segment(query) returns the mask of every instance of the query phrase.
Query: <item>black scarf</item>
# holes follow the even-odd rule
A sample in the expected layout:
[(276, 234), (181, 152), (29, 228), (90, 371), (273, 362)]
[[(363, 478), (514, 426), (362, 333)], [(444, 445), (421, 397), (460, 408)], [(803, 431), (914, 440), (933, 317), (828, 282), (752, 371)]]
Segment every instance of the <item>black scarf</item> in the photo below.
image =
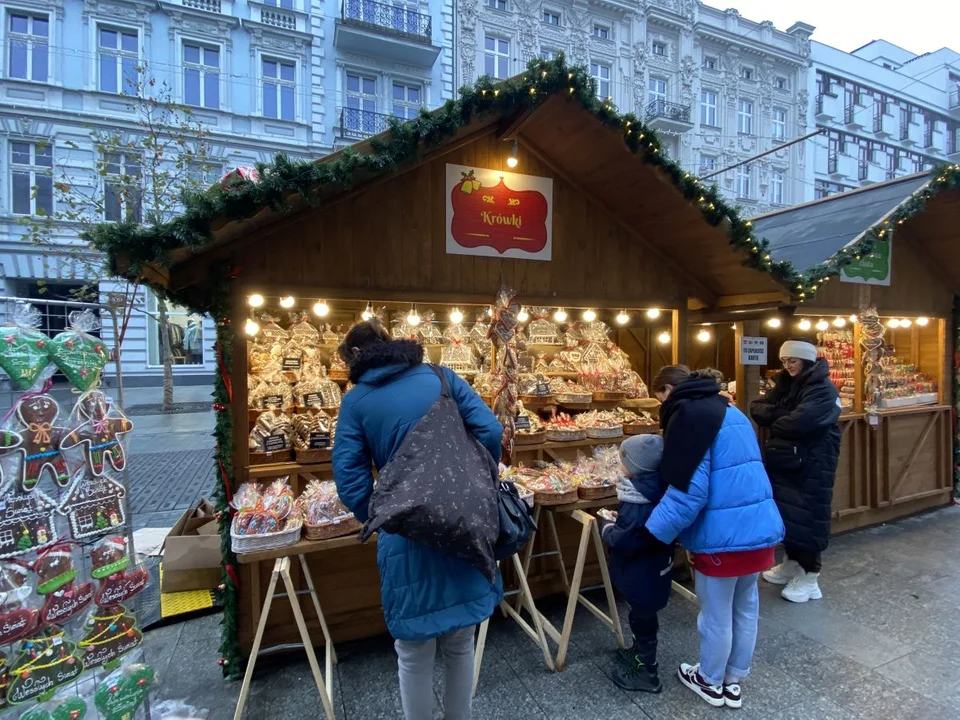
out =
[(411, 366), (423, 363), (424, 351), (423, 346), (413, 340), (403, 339), (373, 343), (362, 349), (356, 357), (349, 363), (349, 378), (352, 383), (356, 384), (367, 370), (398, 364), (405, 364)]
[(672, 486), (683, 492), (687, 492), (694, 473), (714, 442), (723, 422), (728, 406), (728, 400), (719, 394), (720, 388), (714, 379), (700, 379), (691, 377), (673, 388), (668, 398), (663, 404), (660, 411), (661, 426), (664, 432), (664, 450), (660, 471), (662, 477)]

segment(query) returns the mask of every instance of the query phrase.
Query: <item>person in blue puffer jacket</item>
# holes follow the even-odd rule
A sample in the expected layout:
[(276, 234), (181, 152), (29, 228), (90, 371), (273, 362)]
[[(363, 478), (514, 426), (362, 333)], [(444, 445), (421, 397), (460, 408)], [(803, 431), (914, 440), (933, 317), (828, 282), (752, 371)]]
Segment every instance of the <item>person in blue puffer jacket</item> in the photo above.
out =
[[(450, 720), (467, 720), (471, 712), (475, 625), (489, 618), (504, 596), (500, 577), (493, 583), (467, 562), (442, 555), (429, 547), (397, 535), (380, 532), (376, 540), (383, 612), (398, 655), (401, 700), (406, 720), (430, 720), (434, 713), (433, 674), (436, 649), (439, 645), (445, 664), (444, 717)], [(423, 363), (423, 347), (412, 340), (393, 340), (378, 321), (359, 323), (349, 331), (339, 350), (355, 386), (344, 396), (339, 413), (333, 453), (334, 476), (340, 498), (359, 521), (366, 522), (374, 484), (372, 468), (382, 469), (398, 450), (407, 432), (420, 421), (440, 395), (441, 383), (436, 374)], [(477, 394), (454, 372), (443, 369), (465, 425), (499, 463), (503, 428)]]
[(681, 664), (677, 672), (681, 682), (712, 706), (742, 707), (740, 681), (748, 675), (756, 643), (759, 612), (758, 576), (774, 564), (774, 547), (784, 538), (784, 528), (762, 460), (755, 431), (745, 415), (726, 401), (710, 372), (692, 373), (684, 366), (663, 367), (651, 385), (661, 404), (660, 416), (664, 437), (664, 452), (660, 473), (669, 486), (644, 527), (658, 541), (668, 545), (678, 538), (693, 557), (696, 591), (701, 607), (697, 625), (701, 640), (699, 664)]

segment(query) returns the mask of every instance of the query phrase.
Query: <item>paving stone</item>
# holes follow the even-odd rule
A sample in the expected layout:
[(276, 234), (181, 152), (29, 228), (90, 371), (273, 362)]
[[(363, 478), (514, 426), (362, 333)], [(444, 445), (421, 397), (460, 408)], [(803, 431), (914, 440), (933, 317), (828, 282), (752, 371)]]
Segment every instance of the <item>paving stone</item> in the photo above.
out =
[(916, 651), (876, 669), (878, 674), (895, 681), (934, 701), (952, 709), (956, 714), (960, 716), (960, 667), (957, 663), (958, 654), (947, 657), (922, 651)]

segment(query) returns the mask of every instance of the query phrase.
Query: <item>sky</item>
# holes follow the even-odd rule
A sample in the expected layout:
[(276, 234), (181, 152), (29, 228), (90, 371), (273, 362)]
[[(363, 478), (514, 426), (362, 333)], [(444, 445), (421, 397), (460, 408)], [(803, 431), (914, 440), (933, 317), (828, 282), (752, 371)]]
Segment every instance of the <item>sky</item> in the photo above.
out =
[(773, 0), (706, 0), (707, 5), (723, 9), (734, 6), (743, 17), (755, 21), (771, 20), (777, 29), (785, 30), (798, 20), (816, 27), (812, 39), (848, 52), (852, 51), (876, 39), (884, 39), (917, 54), (934, 51), (946, 46), (960, 53), (960, 3), (955, 0), (916, 0), (913, 4), (901, 0)]

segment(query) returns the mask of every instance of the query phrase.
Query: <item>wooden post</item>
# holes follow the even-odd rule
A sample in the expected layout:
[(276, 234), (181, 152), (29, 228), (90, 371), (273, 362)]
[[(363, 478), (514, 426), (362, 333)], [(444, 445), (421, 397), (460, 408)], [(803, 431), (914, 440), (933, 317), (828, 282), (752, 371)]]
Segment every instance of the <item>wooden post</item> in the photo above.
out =
[[(748, 410), (750, 402), (758, 397), (763, 370), (763, 366), (741, 366), (739, 362), (739, 338), (744, 336), (751, 337), (760, 336), (760, 320), (748, 320), (737, 324), (738, 345), (737, 350), (737, 404), (749, 416)], [(768, 342), (768, 360), (778, 352), (778, 348), (770, 347)]]
[(687, 322), (688, 314), (686, 308), (680, 308), (673, 311), (672, 316), (672, 364), (684, 364), (687, 362), (688, 328)]
[(741, 365), (741, 356), (740, 349), (744, 332), (744, 322), (736, 322), (735, 327), (734, 349), (735, 361), (735, 378), (737, 394), (736, 399), (737, 407), (747, 415), (749, 404), (746, 391), (746, 366)]

